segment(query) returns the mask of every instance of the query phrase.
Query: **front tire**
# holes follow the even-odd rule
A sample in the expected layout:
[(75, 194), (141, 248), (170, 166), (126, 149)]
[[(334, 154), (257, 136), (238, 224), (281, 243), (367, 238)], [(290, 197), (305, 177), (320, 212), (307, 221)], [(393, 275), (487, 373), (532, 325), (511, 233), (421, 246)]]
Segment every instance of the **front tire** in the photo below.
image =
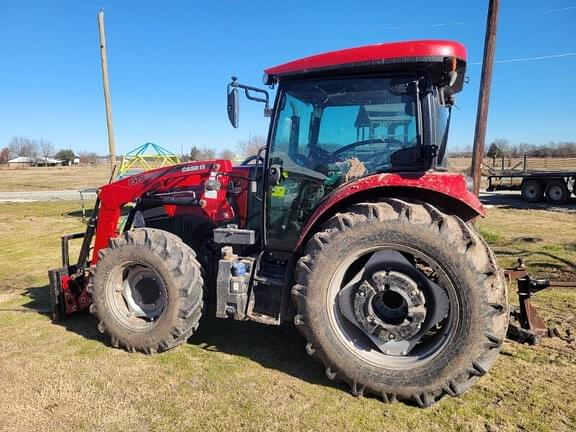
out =
[[(347, 382), (356, 396), (368, 393), (378, 395), (386, 402), (401, 400), (427, 407), (446, 395), (457, 396), (468, 390), (478, 377), (484, 375), (494, 362), (507, 329), (508, 319), (507, 293), (504, 279), (492, 253), (481, 237), (461, 219), (445, 214), (428, 204), (414, 204), (395, 199), (379, 203), (363, 203), (333, 217), (310, 239), (296, 269), (296, 284), (292, 291), (297, 311), (295, 323), (308, 341), (306, 351), (324, 363), (327, 377)], [(403, 351), (388, 352), (385, 344), (374, 337), (375, 322), (380, 324), (377, 333), (409, 347)], [(341, 295), (357, 286), (354, 297), (354, 315), (342, 313)], [(444, 291), (445, 302), (426, 289), (421, 289), (424, 274)], [(386, 280), (380, 292), (365, 303), (357, 302), (375, 285), (370, 280)], [(442, 319), (428, 329), (422, 315), (433, 317), (443, 301)], [(409, 300), (411, 295), (420, 298), (419, 306), (412, 309), (401, 297)], [(369, 267), (373, 270), (363, 282), (357, 277)], [(385, 259), (374, 267), (371, 258), (379, 254)], [(368, 310), (380, 310), (378, 314), (361, 315)], [(390, 271), (394, 266), (407, 271)], [(385, 301), (373, 303), (377, 296)], [(388, 255), (392, 257), (390, 262), (385, 262)]]
[(154, 353), (164, 351), (185, 342), (197, 328), (202, 312), (203, 281), (200, 266), (192, 249), (181, 241), (179, 237), (165, 231), (148, 228), (142, 228), (126, 232), (120, 237), (112, 239), (109, 248), (99, 251), (99, 259), (96, 266), (92, 268), (93, 278), (87, 289), (92, 297), (91, 313), (95, 314), (99, 320), (98, 329), (110, 335), (112, 346), (122, 347), (129, 351), (139, 351), (147, 353)]

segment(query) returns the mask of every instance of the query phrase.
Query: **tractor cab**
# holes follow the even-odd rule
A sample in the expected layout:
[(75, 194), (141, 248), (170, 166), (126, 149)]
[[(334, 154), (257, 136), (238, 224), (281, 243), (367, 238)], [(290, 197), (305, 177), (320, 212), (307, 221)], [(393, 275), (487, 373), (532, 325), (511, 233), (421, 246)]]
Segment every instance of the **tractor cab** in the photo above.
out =
[(268, 248), (292, 251), (306, 222), (320, 201), (346, 184), (372, 175), (384, 173), (422, 173), (446, 166), (446, 149), (450, 112), (455, 93), (462, 89), (465, 65), (465, 48), (458, 43), (443, 41), (420, 41), (375, 45), (332, 52), (313, 56), (267, 69), (264, 76), (265, 85), (278, 86), (273, 110), (268, 109), (268, 93), (264, 90), (241, 85), (235, 77), (228, 87), (228, 111), (231, 123), (238, 127), (238, 89), (244, 89), (249, 99), (266, 103), (265, 113), (272, 116), (265, 161), (267, 176), (265, 204), (265, 242)]

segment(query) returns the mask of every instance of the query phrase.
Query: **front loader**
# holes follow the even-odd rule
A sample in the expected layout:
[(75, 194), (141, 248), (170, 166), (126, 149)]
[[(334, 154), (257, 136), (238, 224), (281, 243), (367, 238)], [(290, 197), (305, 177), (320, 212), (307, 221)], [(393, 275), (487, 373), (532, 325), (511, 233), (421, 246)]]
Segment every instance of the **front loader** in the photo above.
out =
[[(387, 402), (398, 400), (428, 406), (447, 395), (459, 396), (490, 368), (500, 349), (509, 322), (505, 280), (491, 250), (470, 223), (485, 212), (464, 176), (446, 171), (448, 128), (455, 95), (463, 86), (467, 52), (460, 43), (433, 40), (381, 44), (330, 52), (294, 61), (265, 70), (264, 83), (277, 91), (272, 108), (267, 90), (240, 84), (235, 77), (228, 86), (228, 114), (233, 127), (238, 127), (240, 94), (265, 105), (264, 113), (271, 117), (266, 147), (237, 167), (226, 160), (199, 161), (147, 171), (101, 187), (86, 233), (63, 237), (63, 267), (49, 272), (55, 320), (88, 307), (97, 318), (99, 331), (109, 334), (112, 346), (148, 353), (162, 352), (183, 343), (198, 327), (205, 301), (215, 300), (218, 318), (252, 320), (273, 326), (292, 321), (306, 338), (306, 351), (324, 364), (327, 378), (347, 382), (355, 395), (375, 394)], [(68, 241), (83, 236), (78, 262), (69, 264)]]

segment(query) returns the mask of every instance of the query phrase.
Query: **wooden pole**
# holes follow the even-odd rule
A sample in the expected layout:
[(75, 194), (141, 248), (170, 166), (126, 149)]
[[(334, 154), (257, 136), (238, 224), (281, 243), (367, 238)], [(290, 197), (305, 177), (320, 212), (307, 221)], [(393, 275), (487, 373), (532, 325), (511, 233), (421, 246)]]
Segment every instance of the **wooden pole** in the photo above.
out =
[(104, 24), (104, 11), (100, 10), (98, 14), (98, 22), (100, 46), (101, 61), (103, 84), (104, 94), (106, 113), (109, 149), (111, 170), (113, 171), (116, 165), (115, 144), (114, 136), (113, 132), (112, 113), (110, 98), (108, 68), (106, 46), (106, 40)]
[(486, 131), (490, 92), (492, 77), (496, 38), (497, 23), (499, 4), (499, 0), (489, 0), (489, 4), (487, 20), (481, 78), (474, 139), (474, 146), (472, 158), (472, 176), (474, 184), (474, 193), (479, 196)]

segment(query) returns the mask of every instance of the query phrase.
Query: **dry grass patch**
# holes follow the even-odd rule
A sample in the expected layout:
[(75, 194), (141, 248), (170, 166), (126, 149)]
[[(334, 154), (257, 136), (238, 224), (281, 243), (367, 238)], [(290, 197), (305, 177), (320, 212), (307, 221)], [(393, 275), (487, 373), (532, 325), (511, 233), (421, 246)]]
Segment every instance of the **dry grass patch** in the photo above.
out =
[(11, 169), (7, 168), (0, 168), (0, 192), (11, 191), (27, 191), (60, 190), (94, 188), (105, 184), (109, 181), (110, 173), (110, 169), (107, 164), (93, 166), (49, 167), (35, 167)]

